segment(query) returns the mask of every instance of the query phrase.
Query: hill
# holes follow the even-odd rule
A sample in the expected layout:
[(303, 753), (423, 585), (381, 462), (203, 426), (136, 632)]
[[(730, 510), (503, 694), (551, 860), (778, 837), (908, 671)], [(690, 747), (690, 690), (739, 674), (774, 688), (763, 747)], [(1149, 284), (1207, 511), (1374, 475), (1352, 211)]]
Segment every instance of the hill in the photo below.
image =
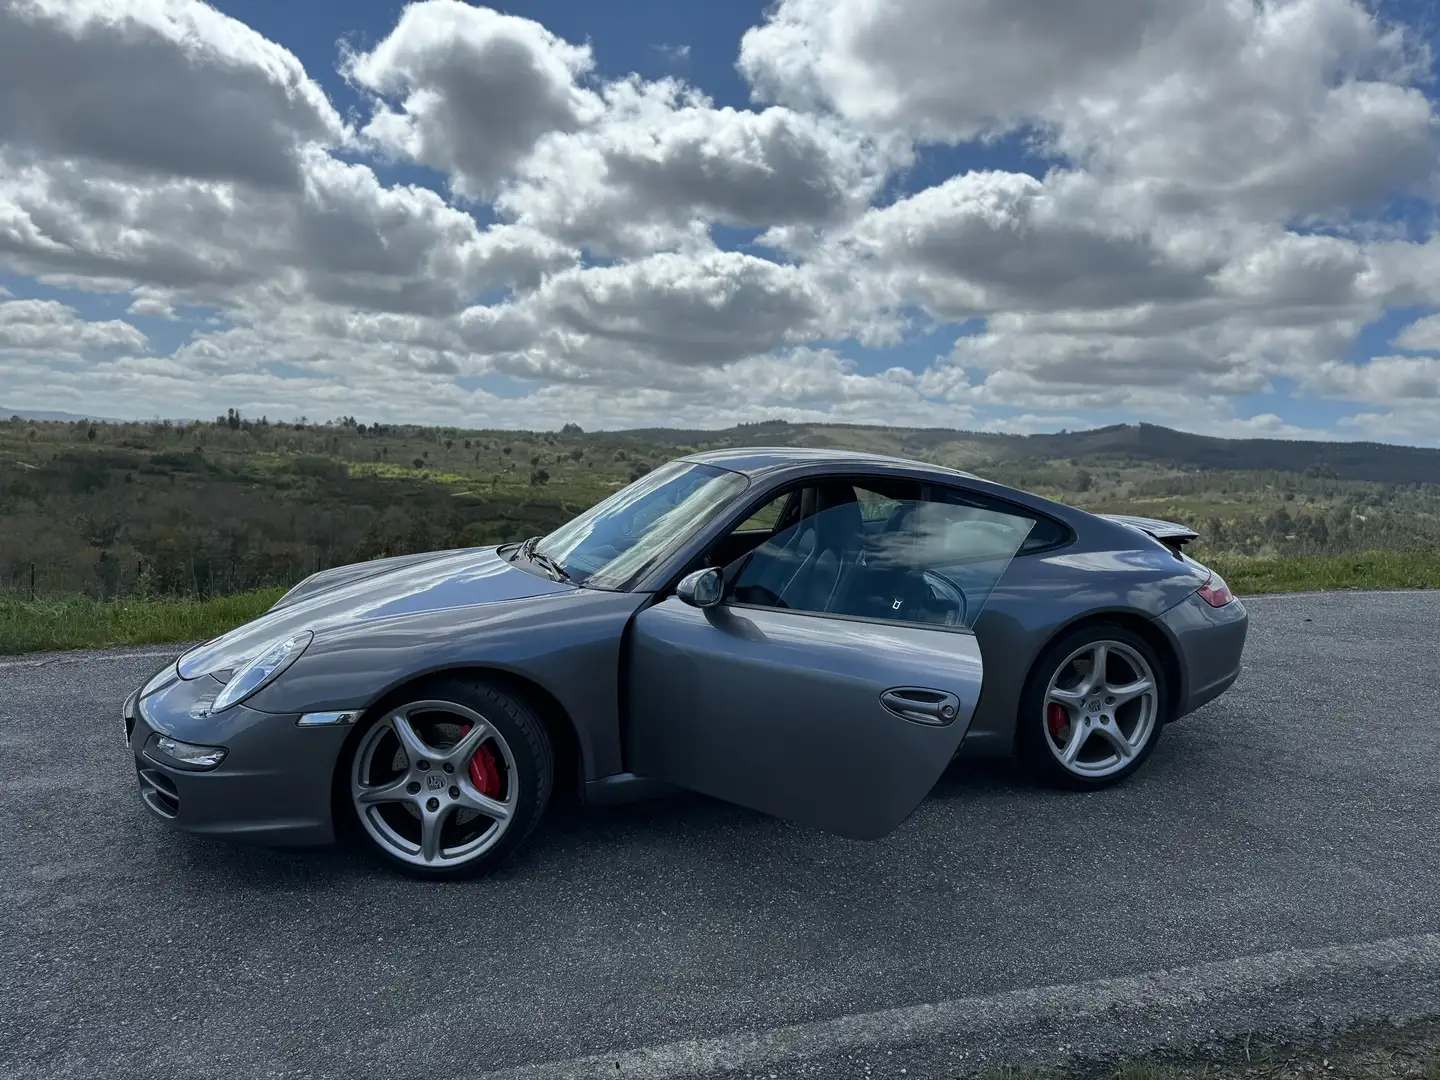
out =
[(211, 596), (289, 584), (318, 567), (388, 554), (500, 542), (547, 531), (665, 460), (701, 449), (746, 445), (841, 447), (917, 458), (968, 470), (1005, 484), (1100, 513), (1135, 513), (1186, 522), (1202, 533), (1196, 553), (1210, 556), (1342, 556), (1365, 551), (1440, 550), (1440, 451), (1380, 444), (1219, 439), (1146, 425), (1028, 436), (935, 429), (760, 423), (716, 431), (657, 429), (585, 433), (572, 423), (552, 432), (504, 431), (357, 423), (352, 417), (321, 424), (256, 421), (233, 412), (206, 423), (0, 420), (0, 595), (28, 596), (33, 573), (36, 596)]
[(1325, 476), (1337, 479), (1399, 484), (1440, 482), (1440, 449), (1369, 442), (1312, 441), (1272, 439), (1233, 439), (1187, 433), (1152, 424), (1118, 425), (1085, 431), (1026, 435), (934, 429), (771, 422), (715, 431), (679, 431), (655, 429), (618, 433), (659, 443), (669, 439), (708, 447), (761, 443), (858, 448), (960, 465), (975, 471), (987, 463), (1069, 460), (1086, 464), (1155, 465), (1178, 469), (1238, 470), (1259, 469)]

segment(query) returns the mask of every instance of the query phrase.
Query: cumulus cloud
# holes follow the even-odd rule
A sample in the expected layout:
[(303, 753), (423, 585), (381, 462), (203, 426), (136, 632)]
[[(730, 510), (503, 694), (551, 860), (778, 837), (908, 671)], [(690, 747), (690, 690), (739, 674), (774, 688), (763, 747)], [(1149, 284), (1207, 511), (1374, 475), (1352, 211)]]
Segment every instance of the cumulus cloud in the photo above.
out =
[(309, 144), (338, 145), (347, 135), (338, 113), (292, 53), (205, 4), (175, 0), (8, 0), (0, 6), (0, 143), (37, 154), (124, 167), (149, 177), (179, 175), (281, 188), (299, 185), (300, 149)]
[(0, 155), (0, 258), (18, 270), (114, 291), (145, 285), (183, 302), (239, 307), (308, 299), (363, 307), (436, 314), (461, 310), (487, 289), (533, 287), (544, 271), (573, 263), (576, 254), (558, 242), (522, 226), (495, 226), (481, 232), (473, 218), (426, 188), (382, 186), (368, 166), (347, 164), (321, 153), (305, 158), (302, 190), (283, 194), (188, 178), (136, 182), (133, 178), (98, 174), (74, 162), (14, 165)]
[(455, 190), (473, 198), (485, 198), (547, 132), (575, 130), (599, 113), (599, 98), (577, 82), (594, 67), (589, 46), (573, 46), (534, 21), (453, 0), (424, 0), (406, 6), (394, 30), (372, 50), (348, 56), (343, 69), (352, 82), (380, 98), (363, 134), (390, 153), (423, 163), (450, 174)]
[(1433, 105), (1417, 84), (1429, 75), (1430, 56), (1422, 40), (1383, 20), (1358, 0), (1283, 0), (1268, 4), (1222, 0), (886, 0), (781, 0), (764, 23), (744, 35), (739, 64), (759, 98), (832, 111), (869, 130), (903, 129), (922, 140), (959, 142), (1021, 129), (1050, 151), (1086, 166), (1173, 210), (1199, 210), (1222, 203), (1252, 214), (1284, 216), (1343, 212), (1425, 179), (1434, 167), (1437, 133)]
[[(35, 401), (37, 385), (84, 409), (205, 416), (232, 404), (253, 412), (366, 415), (472, 424), (717, 425), (764, 416), (1042, 429), (1120, 413), (1235, 434), (1307, 435), (1289, 411), (1297, 396), (1363, 404), (1345, 430), (1359, 436), (1393, 416), (1398, 429), (1440, 439), (1434, 363), (1440, 336), (1440, 248), (1421, 213), (1401, 222), (1383, 206), (1397, 192), (1428, 198), (1438, 146), (1430, 58), (1422, 39), (1359, 0), (780, 0), (738, 46), (755, 103), (718, 104), (688, 81), (608, 72), (587, 42), (567, 40), (534, 21), (453, 0), (412, 2), (373, 46), (343, 54), (339, 70), (361, 99), (353, 131), (294, 54), (196, 0), (0, 0), (0, 270), (67, 289), (111, 294), (104, 311), (167, 321), (163, 351), (123, 319), (87, 319), (88, 305), (0, 298), (0, 399)], [(1420, 309), (1384, 356), (1356, 364), (1354, 346), (1367, 325), (1399, 306)], [(419, 164), (434, 183), (387, 184), (381, 162)], [(1036, 176), (1007, 169), (994, 139), (1029, 148)], [(1239, 417), (1237, 399), (1275, 401), (1258, 416)], [(988, 165), (936, 174), (951, 159)]]
[(1440, 316), (1433, 315), (1419, 319), (1402, 329), (1395, 339), (1394, 344), (1400, 348), (1415, 351), (1427, 351), (1440, 352)]
[(128, 351), (143, 352), (149, 347), (145, 335), (133, 326), (121, 320), (86, 321), (72, 308), (56, 300), (0, 300), (0, 354), (52, 355), (68, 358), (77, 358), (98, 352)]
[(842, 263), (863, 262), (893, 290), (896, 304), (920, 303), (939, 319), (953, 319), (1012, 309), (1101, 308), (1152, 301), (1184, 301), (1202, 297), (1213, 291), (1208, 276), (1223, 265), (1219, 253), (1208, 245), (1186, 246), (1091, 205), (1082, 178), (1053, 175), (1045, 183), (1023, 174), (972, 171), (868, 213), (838, 243), (837, 256)]
[(631, 78), (606, 87), (604, 116), (582, 131), (545, 137), (495, 203), (501, 212), (574, 243), (605, 253), (640, 254), (667, 248), (707, 245), (711, 225), (760, 228), (778, 224), (824, 225), (838, 223), (864, 210), (902, 154), (826, 120), (779, 107), (756, 112), (714, 107), (706, 98), (677, 82), (646, 83)]

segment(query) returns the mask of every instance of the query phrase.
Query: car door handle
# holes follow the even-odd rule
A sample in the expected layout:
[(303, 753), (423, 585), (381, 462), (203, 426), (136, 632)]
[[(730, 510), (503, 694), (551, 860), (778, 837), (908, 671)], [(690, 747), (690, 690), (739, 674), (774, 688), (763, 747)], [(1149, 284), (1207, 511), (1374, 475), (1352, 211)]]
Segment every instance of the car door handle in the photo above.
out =
[(960, 702), (957, 696), (947, 692), (921, 687), (897, 687), (881, 692), (880, 702), (887, 710), (903, 719), (934, 726), (944, 726), (952, 722), (959, 713)]

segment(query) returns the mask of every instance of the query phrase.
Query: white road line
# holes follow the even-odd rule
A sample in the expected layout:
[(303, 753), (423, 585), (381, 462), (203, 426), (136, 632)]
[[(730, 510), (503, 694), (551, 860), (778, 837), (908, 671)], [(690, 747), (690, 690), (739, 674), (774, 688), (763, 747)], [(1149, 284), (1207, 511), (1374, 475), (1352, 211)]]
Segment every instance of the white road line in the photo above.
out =
[(137, 649), (78, 653), (72, 652), (58, 652), (22, 660), (0, 661), (0, 669), (21, 668), (35, 668), (56, 665), (135, 659), (177, 657), (186, 649), (184, 644), (151, 650)]
[(611, 1080), (683, 1080), (726, 1070), (759, 1070), (782, 1063), (833, 1055), (972, 1038), (1002, 1030), (1057, 1031), (1117, 1009), (1134, 1009), (1139, 1002), (1169, 1013), (1272, 991), (1293, 981), (1339, 974), (1348, 982), (1358, 976), (1387, 976), (1405, 969), (1440, 970), (1440, 934), (1425, 934), (1358, 944), (1277, 952), (1131, 976), (1021, 990), (848, 1016), (709, 1039), (691, 1040), (483, 1073), (474, 1080), (582, 1080), (605, 1077)]

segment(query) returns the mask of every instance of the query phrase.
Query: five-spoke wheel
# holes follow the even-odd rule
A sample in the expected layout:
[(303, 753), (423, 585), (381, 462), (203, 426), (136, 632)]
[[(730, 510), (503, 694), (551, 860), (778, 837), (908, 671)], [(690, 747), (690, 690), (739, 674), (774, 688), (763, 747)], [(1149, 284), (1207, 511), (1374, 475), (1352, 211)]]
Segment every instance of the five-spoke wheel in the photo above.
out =
[(349, 756), (347, 780), (349, 806), (360, 833), (375, 853), (413, 874), (428, 877), (466, 876), (487, 869), (523, 840), (543, 812), (553, 780), (553, 759), (543, 723), (520, 701), (482, 683), (448, 679), (409, 700), (388, 704), (369, 718)]
[(1079, 787), (1096, 787), (1116, 782), (1134, 771), (1153, 749), (1164, 721), (1165, 691), (1163, 669), (1148, 642), (1123, 626), (1085, 627), (1050, 646), (1037, 664), (1022, 698), (1019, 745), (1022, 755), (1046, 778)]

